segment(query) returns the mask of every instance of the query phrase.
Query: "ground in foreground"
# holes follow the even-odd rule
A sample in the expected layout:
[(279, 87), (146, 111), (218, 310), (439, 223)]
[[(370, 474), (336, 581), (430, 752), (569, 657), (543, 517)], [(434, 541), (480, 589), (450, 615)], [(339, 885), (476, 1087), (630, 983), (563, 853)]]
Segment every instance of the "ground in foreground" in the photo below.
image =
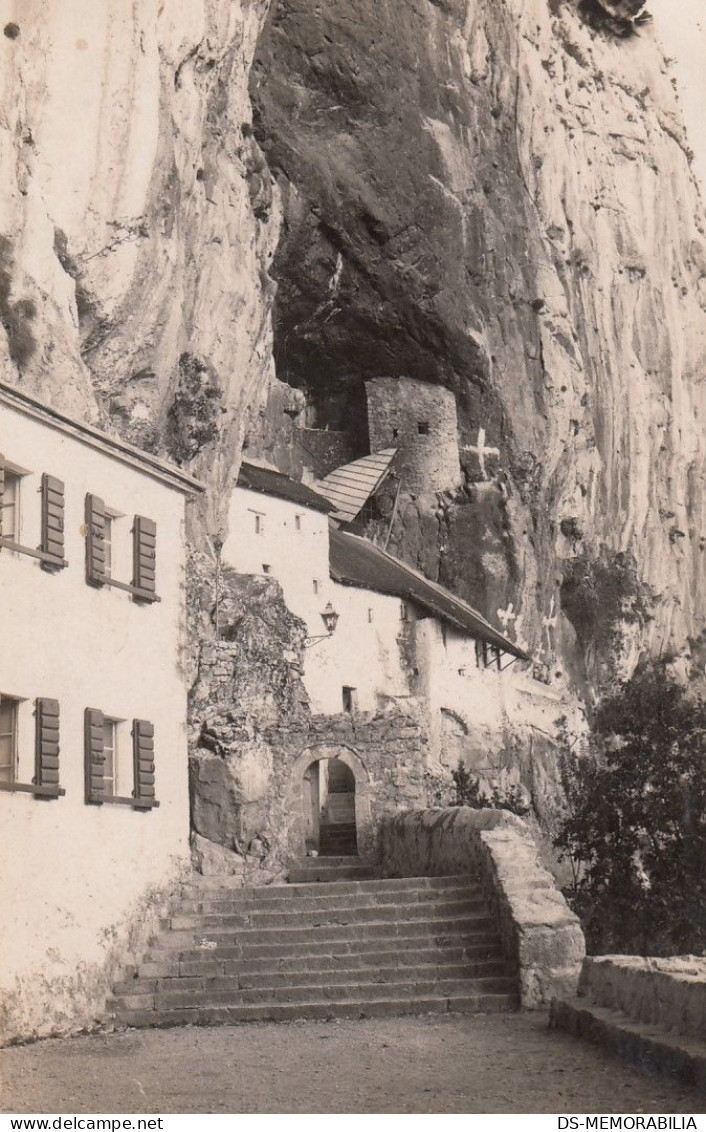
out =
[(0, 1052), (1, 1111), (20, 1113), (189, 1113), (563, 1113), (654, 1112), (679, 1114), (703, 1111), (703, 1096), (668, 1079), (643, 1076), (595, 1048), (560, 1032), (548, 1031), (546, 1016), (515, 1014), (377, 1019), (352, 1022), (265, 1023), (231, 1027), (131, 1031), (41, 1042)]

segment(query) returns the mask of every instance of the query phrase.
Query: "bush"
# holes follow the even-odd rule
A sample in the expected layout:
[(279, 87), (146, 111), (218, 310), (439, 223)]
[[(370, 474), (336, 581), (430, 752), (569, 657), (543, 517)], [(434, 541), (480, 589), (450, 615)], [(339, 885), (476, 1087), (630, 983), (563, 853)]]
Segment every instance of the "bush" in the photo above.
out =
[(702, 700), (695, 698), (672, 676), (668, 659), (641, 664), (631, 679), (608, 696), (598, 709), (588, 751), (578, 758), (570, 751), (565, 731), (560, 766), (566, 797), (567, 812), (555, 844), (572, 865), (573, 883), (567, 896), (582, 920), (590, 952), (621, 951), (642, 954), (663, 955), (703, 951), (706, 946), (706, 709)]
[(481, 791), (479, 776), (472, 775), (460, 761), (457, 770), (452, 773), (455, 790), (455, 796), (451, 802), (451, 806), (468, 806), (475, 809), (482, 809), (486, 808), (506, 810), (522, 817), (529, 813), (530, 809), (524, 802), (521, 789), (513, 784), (504, 794), (495, 784), (489, 795)]

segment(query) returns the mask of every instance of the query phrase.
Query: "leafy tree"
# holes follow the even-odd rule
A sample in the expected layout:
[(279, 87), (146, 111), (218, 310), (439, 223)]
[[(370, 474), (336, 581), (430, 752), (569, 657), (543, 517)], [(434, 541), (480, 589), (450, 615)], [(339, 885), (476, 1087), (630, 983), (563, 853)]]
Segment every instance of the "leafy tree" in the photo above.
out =
[(583, 921), (590, 951), (615, 950), (657, 955), (704, 950), (706, 943), (706, 705), (673, 677), (668, 659), (642, 663), (631, 679), (612, 692), (598, 708), (588, 752), (577, 757), (569, 750), (565, 735), (560, 765), (567, 801), (567, 814), (555, 843), (573, 866), (573, 887), (567, 894)]
[(459, 760), (458, 768), (452, 774), (455, 790), (455, 796), (451, 803), (452, 806), (468, 806), (475, 809), (482, 809), (487, 808), (507, 810), (521, 816), (525, 816), (530, 812), (530, 808), (524, 803), (522, 792), (518, 786), (512, 784), (504, 794), (495, 784), (489, 795), (481, 790), (479, 777), (470, 773)]

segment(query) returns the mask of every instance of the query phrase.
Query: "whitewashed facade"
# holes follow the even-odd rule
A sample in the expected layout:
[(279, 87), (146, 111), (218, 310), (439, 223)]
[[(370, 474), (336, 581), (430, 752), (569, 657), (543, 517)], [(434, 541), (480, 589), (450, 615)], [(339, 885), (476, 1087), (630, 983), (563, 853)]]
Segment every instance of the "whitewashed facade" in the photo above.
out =
[(127, 951), (154, 922), (164, 897), (189, 860), (189, 817), (186, 732), (186, 693), (183, 667), (184, 630), (185, 501), (201, 487), (178, 469), (66, 418), (0, 385), (0, 453), (4, 475), (0, 553), (0, 816), (3, 832), (0, 904), (13, 912), (2, 919), (0, 985), (9, 1036), (39, 1034), (84, 1021)]
[[(270, 574), (281, 584), (288, 609), (305, 622), (309, 638), (304, 653), (304, 681), (314, 713), (334, 714), (346, 709), (344, 688), (351, 690), (356, 710), (374, 711), (382, 697), (411, 695), (409, 673), (403, 663), (400, 640), (409, 612), (397, 597), (338, 584), (331, 579), (329, 561), (329, 522), (326, 512), (314, 510), (303, 504), (237, 486), (232, 493), (229, 514), (229, 532), (223, 548), (223, 562), (244, 574)], [(328, 636), (321, 616), (330, 602), (339, 617), (335, 632)]]
[[(444, 714), (460, 717), (462, 730), (497, 736), (515, 713), (525, 711), (518, 687), (538, 685), (511, 666), (512, 654), (501, 657), (478, 638), (458, 630), (403, 597), (352, 584), (341, 584), (330, 576), (330, 539), (328, 515), (296, 502), (238, 485), (233, 491), (229, 515), (229, 534), (223, 549), (223, 561), (241, 573), (269, 573), (281, 583), (287, 606), (306, 623), (309, 639), (305, 653), (304, 681), (314, 713), (335, 714), (344, 710), (373, 711), (390, 699), (420, 697), (426, 704), (430, 726), (430, 755), (435, 764), (446, 766)], [(326, 637), (322, 614), (329, 603), (338, 616), (335, 632)], [(459, 758), (454, 750), (454, 769)]]

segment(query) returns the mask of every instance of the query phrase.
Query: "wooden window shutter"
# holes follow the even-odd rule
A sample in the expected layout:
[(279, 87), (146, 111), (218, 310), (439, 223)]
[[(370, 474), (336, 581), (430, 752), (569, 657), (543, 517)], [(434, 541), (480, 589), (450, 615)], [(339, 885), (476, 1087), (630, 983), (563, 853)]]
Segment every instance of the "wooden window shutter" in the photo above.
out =
[(59, 742), (60, 720), (59, 702), (53, 699), (37, 698), (35, 707), (36, 735), (35, 744), (35, 785), (42, 787), (58, 787), (60, 779), (59, 766), (60, 746)]
[(158, 805), (155, 794), (154, 733), (154, 726), (150, 721), (135, 719), (133, 723), (134, 791), (134, 807), (145, 809)]
[(90, 803), (102, 803), (104, 795), (104, 719), (103, 712), (99, 710), (86, 708), (84, 719), (85, 753), (85, 802)]
[(86, 497), (85, 514), (86, 536), (86, 579), (89, 584), (100, 586), (104, 584), (106, 579), (105, 512), (105, 503), (97, 496), (89, 493)]
[(142, 516), (136, 515), (134, 519), (133, 530), (133, 576), (132, 587), (138, 593), (133, 593), (134, 599), (147, 601), (154, 600), (156, 592), (156, 522)]
[(62, 568), (66, 565), (64, 558), (64, 518), (65, 510), (63, 481), (45, 473), (42, 475), (41, 492), (42, 505), (41, 512), (41, 552), (49, 558), (42, 561), (42, 567), (46, 569)]
[[(2, 504), (4, 495), (5, 477), (5, 457), (0, 453), (0, 540), (3, 534), (2, 525)], [(0, 545), (0, 550), (2, 549)]]

